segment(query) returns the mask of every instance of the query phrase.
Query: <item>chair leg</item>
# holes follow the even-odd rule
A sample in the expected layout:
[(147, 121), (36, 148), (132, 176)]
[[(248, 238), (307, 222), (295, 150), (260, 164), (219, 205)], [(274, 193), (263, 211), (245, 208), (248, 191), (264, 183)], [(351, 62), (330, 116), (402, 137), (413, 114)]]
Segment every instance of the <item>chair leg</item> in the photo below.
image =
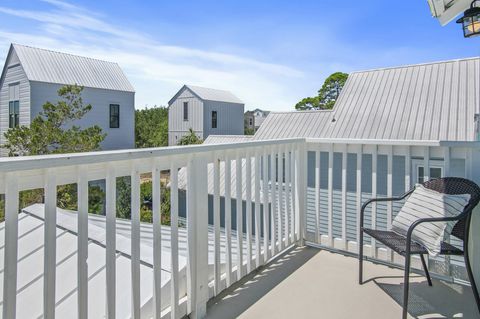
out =
[(429, 287), (430, 286), (432, 286), (432, 282), (426, 262), (423, 254), (420, 254), (422, 265), (428, 282)]
[(402, 317), (403, 319), (407, 319), (408, 313), (408, 303), (409, 287), (409, 283), (410, 263), (410, 254), (405, 255), (405, 260), (404, 281), (404, 285), (403, 306), (403, 310)]
[(363, 283), (363, 230), (360, 230), (359, 247), (358, 257), (359, 259), (359, 284), (362, 285)]

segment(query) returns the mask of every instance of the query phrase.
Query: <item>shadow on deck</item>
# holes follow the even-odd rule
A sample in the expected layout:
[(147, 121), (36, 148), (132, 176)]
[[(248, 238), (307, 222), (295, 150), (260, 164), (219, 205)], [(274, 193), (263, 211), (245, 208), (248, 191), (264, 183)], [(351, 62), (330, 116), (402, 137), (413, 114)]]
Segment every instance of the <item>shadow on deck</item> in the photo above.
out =
[[(369, 262), (365, 262), (365, 284), (360, 286), (357, 282), (357, 259), (309, 247), (293, 249), (253, 275), (248, 276), (209, 302), (207, 318), (215, 318), (321, 318), (401, 318), (401, 307), (403, 288), (403, 274), (401, 270)], [(424, 277), (412, 274), (411, 282), (409, 310), (411, 318), (480, 318), (472, 293), (469, 287), (433, 279), (433, 287), (428, 286)]]

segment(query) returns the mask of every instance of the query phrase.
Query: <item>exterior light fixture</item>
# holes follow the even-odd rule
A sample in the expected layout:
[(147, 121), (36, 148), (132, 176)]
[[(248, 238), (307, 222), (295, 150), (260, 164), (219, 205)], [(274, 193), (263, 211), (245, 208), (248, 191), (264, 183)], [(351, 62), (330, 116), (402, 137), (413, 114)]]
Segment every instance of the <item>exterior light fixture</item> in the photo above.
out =
[(461, 23), (463, 27), (464, 37), (467, 38), (476, 36), (480, 35), (480, 7), (475, 5), (477, 2), (480, 6), (480, 3), (478, 0), (474, 0), (471, 4), (469, 9), (464, 12), (464, 16), (456, 21), (457, 23)]

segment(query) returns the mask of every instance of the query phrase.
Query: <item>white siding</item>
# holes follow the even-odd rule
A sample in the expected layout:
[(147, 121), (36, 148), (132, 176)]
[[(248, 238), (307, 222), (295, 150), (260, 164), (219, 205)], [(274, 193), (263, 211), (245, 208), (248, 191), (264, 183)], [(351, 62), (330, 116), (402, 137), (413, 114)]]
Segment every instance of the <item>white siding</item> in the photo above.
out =
[[(186, 89), (169, 105), (169, 145), (176, 145), (181, 137), (187, 133), (190, 128), (194, 130), (200, 138), (204, 139), (203, 130), (203, 102), (190, 91)], [(183, 103), (188, 101), (188, 120), (184, 122), (183, 107)]]
[[(244, 110), (244, 105), (224, 102), (210, 101), (204, 101), (204, 122), (203, 126), (204, 128), (203, 135), (205, 139), (210, 135), (242, 135), (244, 132), (244, 122), (243, 118)], [(212, 128), (212, 111), (217, 111), (217, 128)]]
[[(91, 88), (85, 87), (82, 93), (83, 104), (92, 104), (92, 110), (85, 115), (81, 120), (75, 122), (74, 124), (83, 127), (87, 127), (97, 125), (101, 127), (103, 132), (108, 134), (100, 147), (104, 150), (125, 149), (135, 148), (135, 143), (134, 120), (135, 119), (134, 108), (134, 93)], [(63, 85), (37, 82), (31, 82), (31, 118), (35, 117), (42, 109), (43, 104), (48, 101), (54, 103), (59, 100), (57, 91)], [(109, 128), (109, 104), (120, 104), (120, 128)]]
[[(19, 90), (18, 90), (20, 106), (20, 125), (28, 125), (30, 122), (30, 87), (29, 82), (23, 69), (19, 62), (18, 58), (13, 51), (6, 63), (5, 75), (0, 90), (0, 145), (5, 143), (4, 133), (8, 130), (9, 121), (8, 116), (8, 105), (10, 98), (10, 85), (17, 83), (19, 84)], [(1, 150), (0, 155), (3, 156), (7, 155), (5, 150)]]

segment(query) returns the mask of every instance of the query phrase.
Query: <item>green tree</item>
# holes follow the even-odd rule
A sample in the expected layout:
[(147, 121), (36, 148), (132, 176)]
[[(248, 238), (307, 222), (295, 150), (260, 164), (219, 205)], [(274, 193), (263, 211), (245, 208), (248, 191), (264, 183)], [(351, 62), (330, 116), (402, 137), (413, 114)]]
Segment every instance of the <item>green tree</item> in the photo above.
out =
[(348, 77), (348, 74), (340, 72), (336, 72), (327, 77), (322, 86), (319, 90), (317, 96), (304, 98), (295, 105), (296, 110), (309, 110), (328, 109), (332, 109), (336, 101), (339, 96)]
[(117, 181), (116, 197), (117, 203), (116, 202), (117, 209), (116, 213), (118, 218), (129, 219), (131, 218), (131, 180), (130, 176), (125, 176), (121, 177), (117, 177)]
[[(57, 91), (60, 99), (57, 103), (46, 102), (43, 106), (43, 111), (32, 120), (30, 126), (22, 126), (9, 129), (5, 134), (6, 142), (3, 147), (7, 149), (10, 156), (37, 155), (94, 151), (100, 149), (100, 144), (106, 136), (100, 127), (96, 125), (83, 129), (73, 124), (75, 120), (79, 120), (93, 108), (90, 104), (84, 105), (81, 95), (83, 87), (76, 85), (65, 85)], [(57, 203), (58, 207), (66, 209), (77, 209), (77, 199), (76, 184), (58, 186)], [(89, 186), (89, 212), (94, 213), (102, 213), (104, 193), (99, 186)], [(32, 204), (43, 202), (43, 188), (20, 192), (20, 209)]]
[(185, 135), (179, 140), (178, 145), (185, 145), (198, 144), (202, 144), (203, 142), (203, 140), (199, 138), (193, 130), (194, 129), (190, 128), (188, 134)]
[(252, 128), (245, 127), (244, 130), (244, 135), (253, 135), (255, 134), (255, 130)]
[(155, 147), (168, 146), (168, 108), (164, 107), (154, 107), (135, 111), (135, 143), (137, 148)]
[(66, 85), (58, 90), (58, 94), (61, 99), (55, 104), (47, 101), (43, 106), (43, 111), (32, 120), (30, 126), (21, 126), (9, 129), (5, 134), (6, 142), (3, 147), (7, 149), (10, 156), (35, 155), (39, 155), (57, 153), (69, 153), (99, 150), (100, 144), (104, 139), (106, 134), (102, 133), (102, 129), (96, 125), (82, 129), (78, 126), (71, 124), (76, 120), (80, 119), (91, 110), (92, 106), (90, 104), (84, 105), (81, 96), (83, 87), (76, 85)]

